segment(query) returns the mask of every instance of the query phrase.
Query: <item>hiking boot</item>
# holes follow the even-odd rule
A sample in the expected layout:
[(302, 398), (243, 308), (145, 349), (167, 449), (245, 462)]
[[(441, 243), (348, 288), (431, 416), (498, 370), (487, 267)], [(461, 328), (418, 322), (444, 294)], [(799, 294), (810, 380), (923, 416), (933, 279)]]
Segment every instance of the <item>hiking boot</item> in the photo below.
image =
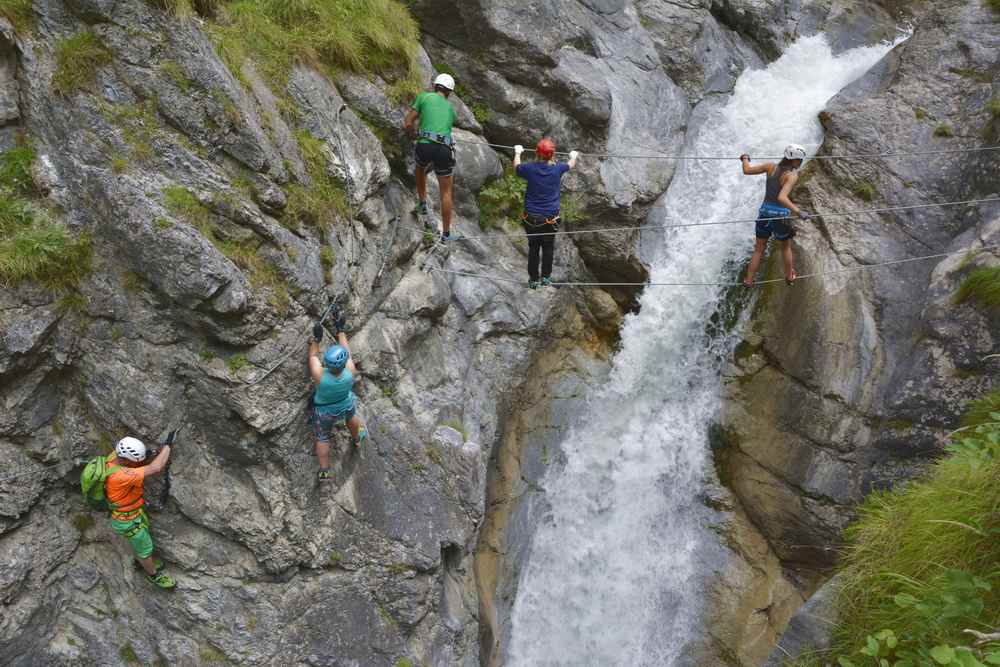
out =
[(151, 576), (147, 575), (146, 580), (162, 589), (172, 589), (176, 586), (176, 582), (172, 578), (167, 575), (162, 573)]
[(333, 473), (329, 470), (320, 469), (317, 475), (317, 478), (320, 483), (324, 483), (333, 482), (335, 478)]
[(450, 232), (446, 233), (442, 232), (441, 236), (441, 240), (444, 244), (450, 241), (457, 241), (460, 237), (457, 232)]
[(419, 202), (414, 210), (414, 213), (419, 216), (424, 216), (428, 215), (428, 207), (425, 201), (419, 201)]
[(547, 287), (552, 285), (552, 281), (550, 277), (543, 277), (540, 283), (542, 287)]
[(529, 280), (528, 284), (528, 288), (534, 290), (538, 288), (540, 284), (541, 283), (537, 280)]

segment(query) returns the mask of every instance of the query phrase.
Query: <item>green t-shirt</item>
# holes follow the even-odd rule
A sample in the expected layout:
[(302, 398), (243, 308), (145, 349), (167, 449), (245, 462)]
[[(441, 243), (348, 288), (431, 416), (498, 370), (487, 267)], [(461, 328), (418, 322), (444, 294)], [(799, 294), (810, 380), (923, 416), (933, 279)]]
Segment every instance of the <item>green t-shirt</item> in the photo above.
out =
[[(412, 107), (420, 115), (420, 131), (426, 131), (451, 137), (453, 125), (456, 119), (456, 113), (448, 100), (442, 95), (435, 92), (422, 92), (416, 98)], [(430, 139), (423, 138), (418, 140), (418, 143), (432, 143)]]

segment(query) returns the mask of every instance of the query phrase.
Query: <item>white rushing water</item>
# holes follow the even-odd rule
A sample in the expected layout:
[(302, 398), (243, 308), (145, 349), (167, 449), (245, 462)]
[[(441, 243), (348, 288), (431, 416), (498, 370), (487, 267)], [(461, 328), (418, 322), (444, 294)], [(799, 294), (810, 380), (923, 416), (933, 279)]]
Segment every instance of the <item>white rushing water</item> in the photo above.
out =
[[(551, 508), (539, 521), (527, 565), (523, 568), (514, 607), (508, 658), (509, 665), (672, 665), (682, 657), (684, 644), (696, 635), (700, 606), (698, 547), (711, 535), (695, 518), (708, 457), (707, 430), (718, 409), (720, 352), (731, 342), (706, 333), (708, 319), (719, 309), (722, 290), (709, 287), (649, 287), (642, 296), (640, 313), (627, 319), (609, 380), (589, 402), (589, 410), (571, 429), (563, 445), (565, 465), (551, 470), (543, 485)], [(687, 145), (688, 154), (777, 155), (791, 141), (815, 150), (823, 136), (816, 116), (833, 94), (861, 75), (889, 50), (889, 45), (851, 50), (834, 57), (822, 35), (799, 40), (768, 68), (743, 73), (729, 102), (713, 113)], [(763, 177), (743, 177), (737, 162), (683, 161), (666, 195), (658, 203), (666, 222), (753, 217), (764, 192)], [(658, 242), (651, 273), (651, 282), (733, 281), (737, 264), (753, 249), (752, 224), (681, 229), (646, 236)]]

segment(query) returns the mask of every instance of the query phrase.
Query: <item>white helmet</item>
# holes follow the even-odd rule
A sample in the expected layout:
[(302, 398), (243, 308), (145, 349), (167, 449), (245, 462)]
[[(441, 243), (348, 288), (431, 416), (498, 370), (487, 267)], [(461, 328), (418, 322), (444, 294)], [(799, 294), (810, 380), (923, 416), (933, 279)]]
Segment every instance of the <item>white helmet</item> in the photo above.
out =
[(441, 73), (434, 79), (434, 86), (440, 86), (450, 91), (454, 91), (455, 87), (455, 79), (449, 74), (445, 73)]
[(789, 144), (784, 151), (784, 158), (791, 160), (804, 160), (806, 157), (806, 153), (805, 148), (797, 144)]
[(145, 461), (147, 448), (143, 442), (135, 438), (127, 436), (118, 441), (115, 448), (116, 456), (135, 462)]

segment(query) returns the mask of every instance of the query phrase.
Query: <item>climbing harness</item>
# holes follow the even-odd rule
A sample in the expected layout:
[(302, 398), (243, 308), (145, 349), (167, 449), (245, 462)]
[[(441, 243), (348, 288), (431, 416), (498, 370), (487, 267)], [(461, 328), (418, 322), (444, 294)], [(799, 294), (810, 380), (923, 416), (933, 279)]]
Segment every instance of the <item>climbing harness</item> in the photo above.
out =
[(429, 131), (420, 130), (417, 134), (417, 139), (427, 139), (435, 143), (442, 144), (453, 149), (454, 144), (456, 143), (452, 136)]
[(561, 218), (558, 214), (550, 218), (546, 218), (543, 216), (537, 216), (524, 212), (522, 215), (522, 223), (526, 229), (530, 229), (530, 233), (534, 235), (544, 234), (546, 228), (550, 228), (549, 234), (558, 232)]
[[(966, 249), (944, 253), (913, 257), (822, 272), (798, 275), (795, 280), (862, 271), (876, 268), (932, 259), (937, 259), (965, 253), (971, 254), (989, 251), (1000, 250), (1000, 244), (972, 249)], [(681, 286), (712, 286), (735, 287), (744, 286), (743, 282), (585, 282), (552, 282), (552, 286), (599, 287), (613, 286), (620, 287)], [(523, 280), (438, 268), (430, 270), (437, 272), (480, 279), (511, 283), (522, 284)], [(755, 285), (784, 282), (784, 278), (756, 281)]]

